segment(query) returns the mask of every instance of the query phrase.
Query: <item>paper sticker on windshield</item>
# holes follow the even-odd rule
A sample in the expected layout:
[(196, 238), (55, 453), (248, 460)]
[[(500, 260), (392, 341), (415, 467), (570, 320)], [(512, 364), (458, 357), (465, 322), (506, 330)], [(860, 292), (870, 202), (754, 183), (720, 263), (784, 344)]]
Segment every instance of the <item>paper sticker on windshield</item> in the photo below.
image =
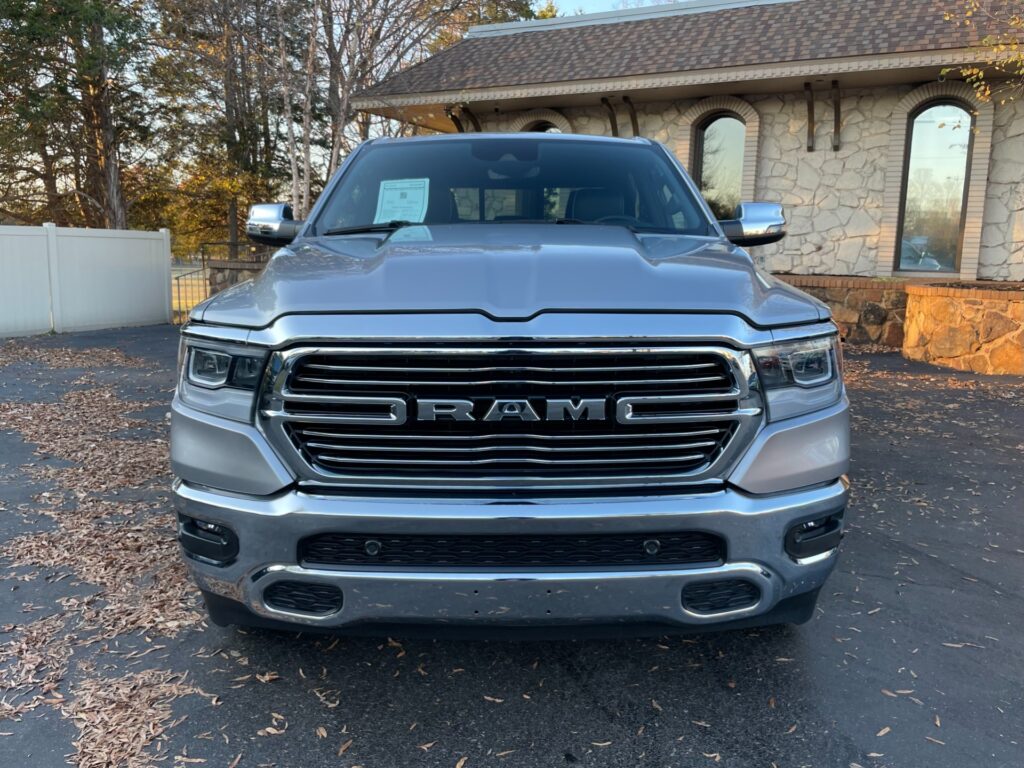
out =
[(429, 178), (411, 179), (383, 180), (380, 185), (378, 200), (374, 223), (386, 223), (392, 221), (405, 221), (417, 223), (424, 220), (428, 204)]

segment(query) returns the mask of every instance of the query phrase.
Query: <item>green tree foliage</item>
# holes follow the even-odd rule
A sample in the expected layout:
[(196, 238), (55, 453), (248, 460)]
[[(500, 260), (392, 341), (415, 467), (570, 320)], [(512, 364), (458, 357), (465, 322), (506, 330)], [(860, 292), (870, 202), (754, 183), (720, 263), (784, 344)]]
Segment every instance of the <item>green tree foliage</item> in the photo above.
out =
[(551, 1), (535, 12), (529, 0), (101, 0), (0, 0), (0, 222), (107, 227), (171, 228), (176, 253), (193, 254), (204, 241), (239, 240), (240, 226), (250, 203), (277, 199), (290, 200), (299, 216), (305, 213), (341, 160), (355, 144), (371, 135), (405, 133), (410, 127), (353, 112), (351, 95), (438, 49), (456, 43), (470, 25), (549, 17), (558, 13)]
[(559, 9), (552, 0), (548, 0), (535, 11), (535, 18), (540, 19), (547, 19), (554, 18), (560, 15)]
[(977, 96), (983, 101), (996, 100), (1001, 103), (1020, 99), (1024, 94), (1024, 0), (958, 0), (953, 8), (945, 13), (945, 18), (959, 26), (974, 27), (984, 36), (978, 62), (957, 68), (949, 68), (947, 72), (956, 69), (974, 89)]
[(138, 3), (101, 0), (0, 0), (0, 178), (3, 215), (15, 219), (35, 220), (41, 212), (60, 223), (82, 223), (92, 226), (127, 227), (128, 217), (121, 176), (125, 162), (133, 147), (142, 148), (148, 140), (148, 107), (136, 85), (131, 69), (144, 46), (148, 28)]
[(541, 18), (550, 18), (559, 14), (553, 2), (549, 0), (538, 11), (534, 10), (531, 0), (481, 0), (466, 3), (458, 10), (451, 14), (446, 24), (441, 28), (429, 47), (431, 52), (436, 52), (452, 45), (461, 39), (469, 27), (477, 25), (503, 23)]

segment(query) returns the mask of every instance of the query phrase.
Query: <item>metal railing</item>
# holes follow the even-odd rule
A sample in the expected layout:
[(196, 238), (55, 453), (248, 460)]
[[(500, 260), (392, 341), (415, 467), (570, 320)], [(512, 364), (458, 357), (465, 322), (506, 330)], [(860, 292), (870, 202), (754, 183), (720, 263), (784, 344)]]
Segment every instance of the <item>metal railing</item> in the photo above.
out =
[(209, 297), (210, 293), (208, 269), (204, 266), (196, 269), (181, 271), (175, 271), (173, 275), (172, 308), (173, 323), (180, 325), (187, 321), (189, 314), (194, 307)]
[(264, 263), (276, 249), (272, 246), (243, 242), (218, 241), (200, 243), (200, 256), (204, 266), (208, 266), (211, 261), (239, 261)]
[(246, 271), (259, 270), (274, 251), (273, 247), (241, 242), (201, 242), (197, 260), (194, 256), (187, 261), (180, 261), (174, 264), (172, 270), (172, 314), (174, 323), (179, 325), (187, 321), (189, 314), (194, 307), (211, 296), (217, 291), (211, 287), (211, 270)]

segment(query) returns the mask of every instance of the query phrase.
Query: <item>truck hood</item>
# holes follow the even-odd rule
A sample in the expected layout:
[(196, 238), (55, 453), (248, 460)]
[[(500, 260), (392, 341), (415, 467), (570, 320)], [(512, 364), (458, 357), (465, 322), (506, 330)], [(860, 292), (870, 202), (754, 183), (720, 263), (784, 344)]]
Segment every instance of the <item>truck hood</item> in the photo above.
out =
[(622, 227), (594, 225), (458, 224), (401, 228), (386, 238), (376, 235), (303, 239), (276, 253), (259, 276), (216, 295), (193, 313), (194, 318), (206, 323), (261, 329), (282, 315), (298, 313), (478, 312), (497, 320), (524, 320), (547, 311), (727, 313), (741, 316), (751, 324), (761, 328), (815, 322), (829, 317), (826, 306), (758, 269), (741, 249), (714, 238), (634, 233)]

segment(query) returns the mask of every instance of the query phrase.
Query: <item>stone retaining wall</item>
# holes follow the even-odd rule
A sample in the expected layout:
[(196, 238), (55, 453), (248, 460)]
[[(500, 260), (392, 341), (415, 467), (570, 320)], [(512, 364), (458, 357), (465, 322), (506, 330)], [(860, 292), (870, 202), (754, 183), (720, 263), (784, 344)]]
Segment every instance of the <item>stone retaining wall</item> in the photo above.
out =
[(904, 336), (904, 313), (907, 301), (906, 281), (852, 277), (831, 277), (782, 274), (775, 276), (828, 304), (844, 340), (850, 343), (875, 343), (894, 348), (902, 347)]
[(990, 374), (1024, 374), (1024, 288), (1012, 290), (997, 290), (964, 286), (939, 285), (906, 285), (907, 301), (903, 353), (905, 357), (958, 369)]

